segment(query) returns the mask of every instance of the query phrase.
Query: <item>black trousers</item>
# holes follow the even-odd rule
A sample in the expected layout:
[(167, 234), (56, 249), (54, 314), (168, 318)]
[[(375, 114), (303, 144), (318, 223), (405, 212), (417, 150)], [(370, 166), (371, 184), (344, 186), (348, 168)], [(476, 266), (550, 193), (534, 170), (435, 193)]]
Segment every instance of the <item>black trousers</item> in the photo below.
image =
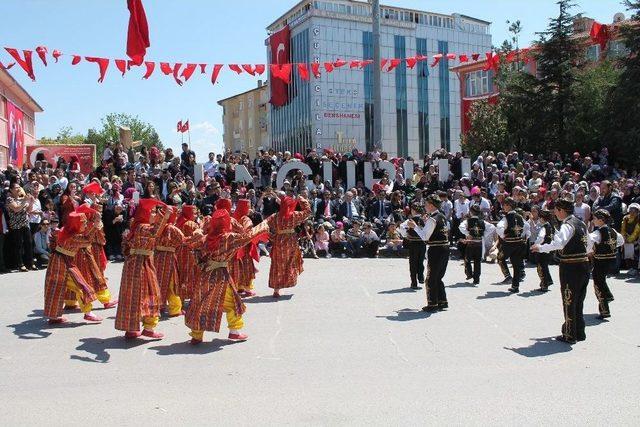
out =
[(428, 306), (447, 306), (448, 304), (445, 287), (443, 280), (449, 261), (449, 246), (429, 246), (427, 253), (427, 259), (428, 269), (426, 285), (427, 298)]
[(586, 296), (586, 291), (589, 283), (590, 269), (588, 261), (583, 263), (560, 263), (560, 277), (561, 291), (565, 320), (562, 329), (563, 336), (569, 339), (578, 341), (586, 339), (585, 326), (583, 312), (584, 300)]
[(512, 265), (513, 271), (513, 276), (512, 287), (519, 290), (519, 286), (523, 279), (524, 273), (524, 260), (526, 256), (527, 249), (525, 243), (511, 243), (503, 242), (502, 248), (504, 256), (504, 260), (509, 259)]
[(503, 241), (498, 243), (498, 248), (497, 263), (501, 270), (506, 280), (507, 277), (508, 278), (512, 277), (507, 264), (504, 252), (504, 245)]
[(613, 296), (606, 282), (607, 276), (609, 273), (615, 269), (615, 260), (601, 260), (595, 259), (593, 263), (593, 270), (592, 274), (593, 278), (595, 294), (599, 303), (599, 311), (600, 315), (610, 315), (609, 305), (609, 301), (613, 300)]
[(537, 253), (535, 257), (536, 258), (537, 268), (538, 275), (540, 279), (540, 285), (542, 289), (546, 289), (553, 284), (553, 280), (549, 270), (549, 265), (552, 259), (552, 254), (546, 253)]
[(465, 251), (465, 273), (468, 278), (472, 277), (475, 284), (478, 284), (480, 280), (483, 243), (467, 243)]
[(418, 242), (412, 241), (404, 244), (407, 249), (408, 249), (411, 286), (416, 286), (420, 283), (424, 283), (425, 280), (424, 273), (425, 268), (424, 263), (426, 252), (426, 244), (423, 242)]
[(32, 246), (32, 236), (29, 226), (18, 229), (13, 229), (9, 231), (9, 242), (14, 245), (15, 251), (10, 251), (13, 252), (11, 267), (18, 268), (25, 266), (30, 267), (34, 265)]

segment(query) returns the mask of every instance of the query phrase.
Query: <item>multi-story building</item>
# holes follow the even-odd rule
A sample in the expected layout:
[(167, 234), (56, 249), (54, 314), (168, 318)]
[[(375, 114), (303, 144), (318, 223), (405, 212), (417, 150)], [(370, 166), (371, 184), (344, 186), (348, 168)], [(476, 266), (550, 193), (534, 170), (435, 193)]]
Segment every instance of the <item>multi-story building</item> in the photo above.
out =
[(256, 88), (240, 94), (218, 101), (223, 108), (223, 117), (224, 133), (223, 138), (225, 149), (230, 149), (234, 152), (246, 152), (253, 156), (262, 147), (268, 148), (271, 144), (268, 131), (269, 125), (268, 121), (269, 111), (269, 96), (268, 85), (260, 79)]
[[(373, 66), (351, 69), (348, 65), (329, 73), (322, 71), (322, 77), (306, 82), (294, 71), (288, 90), (288, 103), (281, 107), (271, 107), (271, 145), (276, 149), (302, 153), (306, 147), (331, 148), (343, 152), (355, 148), (364, 151), (374, 147), (373, 132), (374, 105), (373, 92)], [(411, 70), (404, 61), (394, 70), (382, 74), (382, 95), (383, 139), (381, 148), (392, 156), (406, 156), (421, 157), (440, 148), (455, 151), (460, 149), (460, 84), (456, 74), (450, 71), (450, 64), (445, 60), (435, 67), (430, 67), (430, 60), (420, 62)], [(313, 1), (304, 0), (269, 25), (267, 29), (272, 36), (288, 26), (290, 33), (290, 61), (296, 63), (318, 63), (367, 59), (373, 59), (372, 12), (368, 2), (347, 0)], [(459, 14), (448, 15), (381, 5), (381, 57), (401, 59), (418, 55), (431, 56), (437, 54), (487, 52), (491, 47), (490, 22)], [(277, 62), (268, 54), (269, 63)]]
[(10, 163), (20, 168), (26, 160), (26, 146), (36, 145), (35, 122), (35, 114), (44, 111), (28, 93), (7, 71), (0, 68), (0, 168), (5, 168)]
[[(460, 111), (463, 133), (467, 132), (471, 126), (470, 120), (468, 116), (471, 106), (474, 102), (487, 99), (491, 102), (497, 102), (499, 95), (499, 89), (495, 81), (496, 73), (493, 69), (487, 70), (487, 60), (483, 59), (478, 61), (453, 67), (451, 71), (458, 75), (460, 83)], [(616, 13), (612, 22), (609, 26), (611, 38), (607, 43), (604, 51), (599, 43), (591, 38), (590, 34), (594, 19), (582, 16), (574, 20), (572, 37), (582, 42), (584, 46), (584, 59), (590, 63), (596, 63), (603, 60), (616, 58), (627, 53), (624, 43), (619, 38), (618, 28), (623, 24), (632, 23), (621, 13)], [(537, 75), (538, 69), (536, 60), (531, 60), (521, 64), (522, 70), (533, 75)], [(535, 56), (535, 52), (528, 57)]]

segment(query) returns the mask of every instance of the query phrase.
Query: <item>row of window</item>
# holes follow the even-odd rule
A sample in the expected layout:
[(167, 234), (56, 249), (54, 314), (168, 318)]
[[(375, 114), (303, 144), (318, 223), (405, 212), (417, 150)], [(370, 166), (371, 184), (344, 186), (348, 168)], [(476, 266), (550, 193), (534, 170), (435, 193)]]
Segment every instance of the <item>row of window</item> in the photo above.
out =
[(490, 93), (492, 88), (491, 89), (492, 71), (487, 71), (479, 70), (468, 74), (466, 80), (466, 87), (465, 92), (466, 96), (472, 97), (485, 95)]
[[(408, 22), (423, 25), (454, 29), (454, 19), (450, 17), (446, 17), (424, 13), (390, 8), (384, 7), (381, 11), (381, 17), (388, 20), (392, 20)], [(371, 16), (371, 7), (366, 5), (350, 5), (325, 1), (314, 1), (314, 9), (335, 13), (360, 16)], [(465, 29), (470, 32), (484, 33), (482, 26), (466, 24)]]

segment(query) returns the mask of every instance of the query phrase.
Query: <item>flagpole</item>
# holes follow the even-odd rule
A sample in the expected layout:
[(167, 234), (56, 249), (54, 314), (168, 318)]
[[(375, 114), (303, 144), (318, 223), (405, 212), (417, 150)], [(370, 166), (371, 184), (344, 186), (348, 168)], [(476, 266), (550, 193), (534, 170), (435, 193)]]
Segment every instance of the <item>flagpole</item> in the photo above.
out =
[(190, 139), (190, 129), (188, 129), (188, 138), (189, 150), (191, 150)]

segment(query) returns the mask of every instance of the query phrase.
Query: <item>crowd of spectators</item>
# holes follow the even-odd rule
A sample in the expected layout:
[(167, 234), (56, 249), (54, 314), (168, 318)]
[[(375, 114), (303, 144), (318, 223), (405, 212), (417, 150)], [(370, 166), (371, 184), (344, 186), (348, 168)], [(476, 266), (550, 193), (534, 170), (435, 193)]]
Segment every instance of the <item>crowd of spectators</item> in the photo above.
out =
[[(391, 158), (381, 151), (340, 153), (309, 149), (303, 154), (270, 150), (260, 151), (253, 159), (246, 153), (209, 153), (201, 174), (197, 173), (196, 154), (184, 143), (181, 154), (175, 155), (171, 149), (143, 148), (139, 151), (126, 150), (119, 144), (110, 144), (103, 152), (98, 167), (86, 174), (81, 171), (77, 158), (59, 158), (54, 166), (40, 157), (31, 168), (18, 169), (10, 166), (0, 172), (2, 221), (0, 233), (0, 272), (42, 268), (47, 262), (49, 252), (48, 241), (52, 230), (64, 224), (66, 216), (83, 202), (100, 205), (107, 239), (106, 254), (111, 261), (122, 260), (121, 241), (139, 198), (157, 198), (173, 206), (196, 205), (202, 215), (210, 215), (218, 198), (250, 199), (255, 222), (278, 211), (278, 197), (282, 194), (309, 198), (313, 214), (299, 232), (301, 249), (309, 257), (357, 257), (404, 256), (403, 240), (398, 230), (400, 224), (409, 218), (412, 206), (424, 205), (425, 197), (435, 193), (443, 200), (442, 210), (450, 222), (452, 244), (459, 236), (458, 225), (469, 213), (469, 206), (478, 205), (487, 221), (497, 222), (503, 216), (501, 202), (508, 196), (513, 197), (531, 226), (533, 243), (539, 228), (538, 214), (541, 209), (552, 210), (554, 202), (560, 198), (574, 201), (576, 215), (589, 223), (596, 208), (604, 208), (611, 213), (614, 227), (624, 235), (626, 244), (622, 256), (625, 265), (633, 274), (637, 266), (637, 244), (640, 237), (640, 181), (636, 172), (625, 171), (610, 161), (606, 147), (587, 156), (576, 153), (565, 155), (554, 153), (548, 156), (514, 152), (508, 153), (486, 152), (471, 161), (470, 171), (463, 174), (464, 153), (449, 153), (439, 150), (421, 159), (406, 158), (414, 163), (413, 172), (405, 175), (403, 158)], [(288, 162), (305, 162), (313, 173), (308, 177), (298, 170), (292, 170), (281, 188), (275, 188), (277, 170)], [(253, 177), (253, 184), (234, 183), (235, 168), (244, 165)], [(106, 193), (97, 198), (84, 194), (81, 189), (92, 181), (98, 181)], [(371, 162), (376, 183), (369, 189), (364, 186), (365, 162)], [(355, 161), (356, 186), (347, 189), (347, 164)], [(449, 174), (442, 179), (438, 166), (441, 159), (448, 159)], [(397, 166), (394, 177), (378, 165), (385, 160)], [(323, 178), (324, 162), (331, 162), (332, 177), (328, 181)], [(196, 183), (195, 175), (203, 175)]]

